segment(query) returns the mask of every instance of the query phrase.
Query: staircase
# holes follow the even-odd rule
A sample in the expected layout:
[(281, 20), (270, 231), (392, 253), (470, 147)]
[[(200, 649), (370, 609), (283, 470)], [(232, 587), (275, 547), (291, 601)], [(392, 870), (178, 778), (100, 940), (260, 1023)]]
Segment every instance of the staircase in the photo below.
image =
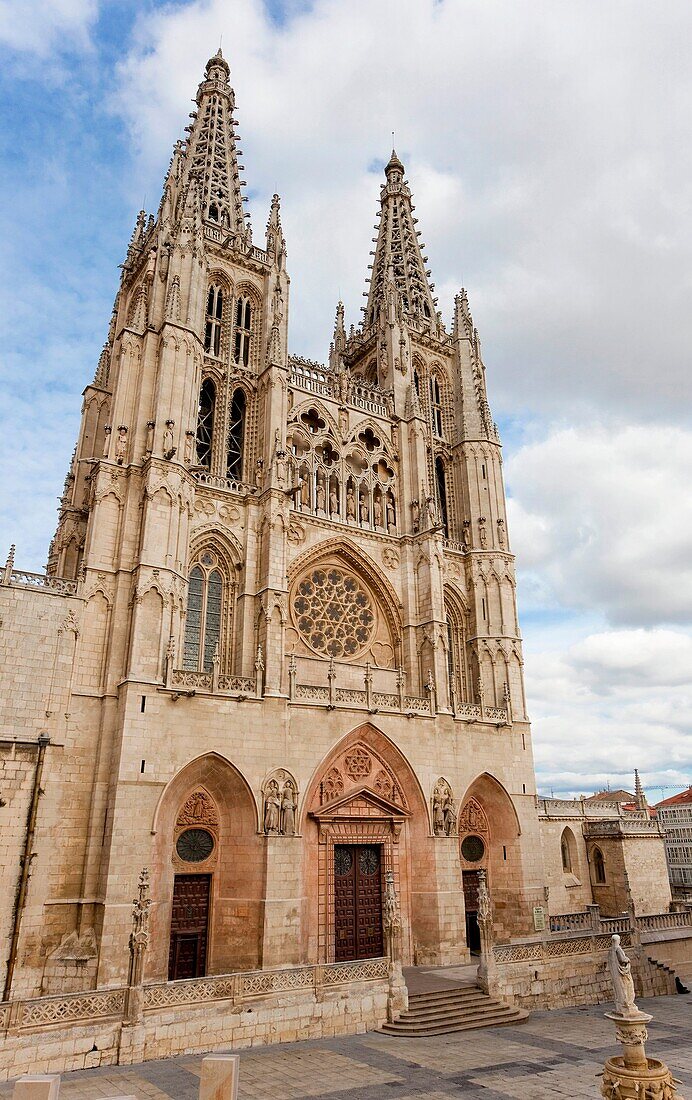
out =
[(385, 1023), (379, 1030), (387, 1034), (402, 1036), (432, 1036), (485, 1027), (522, 1023), (528, 1018), (528, 1012), (511, 1006), (483, 992), (475, 983), (475, 966), (471, 976), (464, 976), (455, 981), (446, 967), (444, 971), (418, 968), (406, 968), (404, 973), (409, 993), (409, 1009), (394, 1021)]

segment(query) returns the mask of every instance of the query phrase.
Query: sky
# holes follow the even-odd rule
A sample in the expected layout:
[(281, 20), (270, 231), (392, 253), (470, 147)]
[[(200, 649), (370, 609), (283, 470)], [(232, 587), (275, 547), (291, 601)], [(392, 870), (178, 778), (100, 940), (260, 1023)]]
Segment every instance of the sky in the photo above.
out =
[(692, 4), (679, 0), (656, 6), (639, 0), (295, 0), (38, 0), (0, 0), (0, 464), (0, 557), (16, 542), (18, 567), (42, 570), (78, 425), (81, 391), (94, 374), (136, 211), (155, 211), (173, 143), (182, 136), (205, 62), (221, 43), (231, 67), (255, 240), (262, 242), (272, 192), (280, 192), (291, 279), (290, 351), (325, 361), (338, 297), (344, 298), (348, 325), (359, 320), (382, 170), (394, 141), (406, 168), (444, 317), (450, 323), (453, 295), (464, 284), (482, 341), (491, 404), (503, 438), (511, 546), (517, 556), (519, 604), (539, 791), (559, 795), (587, 793), (604, 786), (631, 788), (637, 766), (653, 802), (692, 782), (692, 308)]

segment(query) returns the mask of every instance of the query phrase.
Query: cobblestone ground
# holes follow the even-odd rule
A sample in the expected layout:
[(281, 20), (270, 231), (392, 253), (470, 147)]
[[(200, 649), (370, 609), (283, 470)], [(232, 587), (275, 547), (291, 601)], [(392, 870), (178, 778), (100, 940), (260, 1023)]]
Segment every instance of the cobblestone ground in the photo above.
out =
[[(430, 1038), (409, 1039), (377, 1034), (269, 1046), (241, 1052), (240, 1100), (296, 1100), (321, 1096), (330, 1100), (410, 1100), (419, 1097), (436, 1100), (462, 1096), (469, 1100), (594, 1100), (600, 1096), (599, 1073), (606, 1057), (618, 1053), (613, 1024), (603, 1019), (604, 1006), (535, 1013), (521, 1026), (484, 1029)], [(201, 1056), (183, 1056), (129, 1067), (108, 1067), (63, 1075), (60, 1100), (86, 1100), (126, 1094), (141, 1098), (197, 1100)], [(649, 1028), (649, 1054), (666, 1060), (679, 1082), (684, 1100), (692, 1100), (692, 995), (641, 1000), (641, 1007), (655, 1016)], [(0, 1084), (0, 1098), (12, 1097), (12, 1083)]]

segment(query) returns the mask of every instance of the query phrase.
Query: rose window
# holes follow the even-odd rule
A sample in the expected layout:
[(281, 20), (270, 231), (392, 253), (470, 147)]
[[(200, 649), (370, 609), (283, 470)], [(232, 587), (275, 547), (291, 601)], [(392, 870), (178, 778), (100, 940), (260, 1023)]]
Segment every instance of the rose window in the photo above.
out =
[(375, 625), (375, 618), (371, 597), (355, 575), (334, 567), (314, 569), (299, 582), (293, 605), (296, 626), (304, 641), (315, 651), (325, 656), (335, 658), (351, 658), (363, 652), (372, 641)]

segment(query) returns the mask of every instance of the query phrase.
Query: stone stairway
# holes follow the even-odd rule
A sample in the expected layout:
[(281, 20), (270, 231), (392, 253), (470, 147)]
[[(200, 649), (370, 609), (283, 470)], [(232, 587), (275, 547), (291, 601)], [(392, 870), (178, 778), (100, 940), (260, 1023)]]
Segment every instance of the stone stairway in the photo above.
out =
[(521, 1023), (528, 1018), (528, 1012), (511, 1006), (485, 993), (475, 985), (475, 966), (470, 968), (450, 968), (438, 969), (406, 968), (404, 974), (409, 993), (409, 1009), (394, 1021), (386, 1023), (379, 1029), (386, 1034), (402, 1036), (431, 1036), (478, 1028)]

